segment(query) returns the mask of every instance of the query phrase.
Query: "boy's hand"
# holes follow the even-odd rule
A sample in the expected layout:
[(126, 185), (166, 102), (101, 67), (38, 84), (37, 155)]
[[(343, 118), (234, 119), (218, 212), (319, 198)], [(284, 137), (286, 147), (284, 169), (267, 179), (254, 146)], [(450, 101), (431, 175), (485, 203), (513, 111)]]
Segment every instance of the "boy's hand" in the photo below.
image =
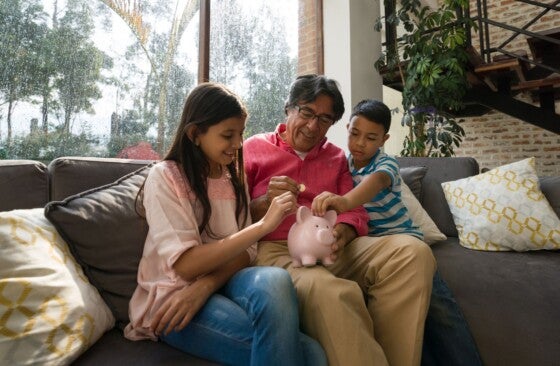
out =
[(357, 237), (357, 233), (353, 227), (347, 224), (343, 223), (339, 223), (334, 226), (333, 233), (335, 237), (335, 242), (332, 246), (332, 251), (331, 258), (334, 262), (342, 252), (345, 246), (355, 238)]
[(313, 201), (311, 207), (313, 214), (317, 216), (323, 216), (328, 209), (334, 209), (338, 214), (347, 211), (349, 208), (347, 200), (345, 197), (329, 192), (325, 191), (316, 196)]

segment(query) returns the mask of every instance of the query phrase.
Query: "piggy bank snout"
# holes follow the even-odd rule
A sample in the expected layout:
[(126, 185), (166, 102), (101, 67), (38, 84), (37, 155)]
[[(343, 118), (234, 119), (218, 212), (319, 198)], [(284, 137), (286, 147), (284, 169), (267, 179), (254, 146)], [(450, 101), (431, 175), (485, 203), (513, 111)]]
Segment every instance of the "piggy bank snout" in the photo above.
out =
[(320, 243), (327, 244), (332, 244), (334, 241), (334, 237), (331, 231), (327, 229), (321, 229), (317, 231), (317, 238)]

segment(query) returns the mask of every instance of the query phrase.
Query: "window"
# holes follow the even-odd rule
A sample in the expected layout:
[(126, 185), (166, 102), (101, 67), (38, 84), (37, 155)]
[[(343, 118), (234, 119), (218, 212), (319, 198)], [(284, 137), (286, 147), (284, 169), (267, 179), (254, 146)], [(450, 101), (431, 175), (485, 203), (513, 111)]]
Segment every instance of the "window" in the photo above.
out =
[[(199, 65), (199, 1), (183, 0), (158, 1), (134, 0), (3, 0), (0, 4), (0, 113), (0, 159), (33, 159), (47, 162), (59, 156), (82, 156), (155, 158), (163, 156), (170, 143), (180, 117), (185, 96), (197, 84)], [(251, 113), (246, 131), (249, 135), (274, 128), (283, 112), (283, 103), (288, 88), (296, 73), (298, 0), (276, 2), (261, 0), (212, 0), (210, 8), (210, 56), (208, 62), (210, 80), (224, 83), (243, 97)]]

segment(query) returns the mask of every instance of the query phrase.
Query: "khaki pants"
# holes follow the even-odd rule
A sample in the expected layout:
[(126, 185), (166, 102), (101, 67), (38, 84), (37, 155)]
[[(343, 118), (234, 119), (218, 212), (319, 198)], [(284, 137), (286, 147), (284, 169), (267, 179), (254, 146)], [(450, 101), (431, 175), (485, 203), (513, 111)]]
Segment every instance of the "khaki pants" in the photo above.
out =
[(334, 264), (327, 267), (321, 266), (293, 268), (285, 241), (259, 243), (256, 265), (271, 265), (287, 269), (291, 275), (296, 288), (303, 331), (319, 341), (324, 348), (331, 366), (364, 366), (368, 365), (415, 366), (420, 365), (424, 324), (428, 308), (435, 266), (435, 260), (427, 244), (409, 235), (392, 235), (381, 237), (359, 237), (347, 245)]

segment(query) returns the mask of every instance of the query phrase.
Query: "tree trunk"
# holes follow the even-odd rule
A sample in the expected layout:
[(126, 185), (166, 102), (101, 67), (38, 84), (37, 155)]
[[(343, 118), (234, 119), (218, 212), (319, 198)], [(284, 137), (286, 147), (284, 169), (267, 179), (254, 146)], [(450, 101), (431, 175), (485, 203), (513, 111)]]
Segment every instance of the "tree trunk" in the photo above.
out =
[(7, 122), (7, 146), (11, 146), (12, 134), (12, 126), (11, 121), (14, 104), (14, 101), (10, 98), (8, 105)]
[(45, 136), (48, 132), (48, 94), (43, 93), (43, 101), (41, 109), (42, 117), (42, 131)]

